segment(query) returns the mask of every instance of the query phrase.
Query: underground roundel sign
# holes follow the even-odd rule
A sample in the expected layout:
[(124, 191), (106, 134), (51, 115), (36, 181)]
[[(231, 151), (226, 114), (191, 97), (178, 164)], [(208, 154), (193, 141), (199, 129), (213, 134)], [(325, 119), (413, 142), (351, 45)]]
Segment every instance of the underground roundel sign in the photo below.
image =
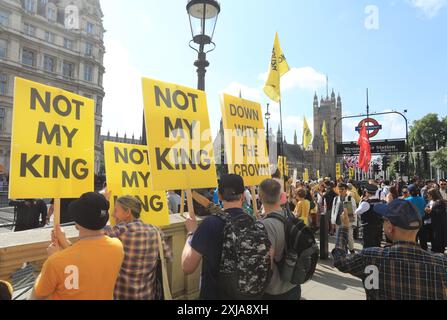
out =
[(363, 120), (358, 124), (358, 127), (356, 127), (356, 131), (359, 132), (365, 123), (367, 129), (368, 135), (368, 136), (370, 139), (376, 136), (378, 136), (377, 135), (383, 127), (379, 123), (378, 121), (372, 118), (367, 118)]

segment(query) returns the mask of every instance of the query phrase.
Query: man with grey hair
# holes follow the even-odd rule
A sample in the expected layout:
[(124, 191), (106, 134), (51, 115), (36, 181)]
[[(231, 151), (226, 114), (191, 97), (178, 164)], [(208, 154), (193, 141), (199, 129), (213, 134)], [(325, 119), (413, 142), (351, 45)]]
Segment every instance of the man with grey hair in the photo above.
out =
[(259, 196), (265, 210), (266, 217), (262, 222), (266, 228), (271, 245), (272, 269), (273, 273), (264, 295), (264, 300), (299, 300), (301, 296), (301, 287), (282, 280), (277, 264), (284, 258), (286, 242), (285, 235), (285, 227), (283, 223), (277, 219), (269, 218), (269, 214), (278, 214), (286, 218), (286, 215), (281, 206), (281, 185), (276, 180), (268, 179), (263, 182), (259, 188)]

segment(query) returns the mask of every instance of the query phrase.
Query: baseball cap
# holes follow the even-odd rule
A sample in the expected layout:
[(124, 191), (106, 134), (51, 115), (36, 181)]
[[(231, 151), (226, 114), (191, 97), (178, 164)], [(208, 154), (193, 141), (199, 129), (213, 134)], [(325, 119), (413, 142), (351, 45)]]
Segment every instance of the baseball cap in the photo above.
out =
[(95, 230), (95, 231), (103, 229), (106, 225), (109, 219), (109, 215), (108, 211), (110, 206), (109, 203), (104, 196), (98, 193), (90, 192), (82, 195), (80, 199), (74, 201), (69, 205), (68, 210), (69, 214), (77, 224), (89, 230)]
[(221, 195), (233, 196), (236, 195), (243, 194), (245, 190), (244, 182), (241, 176), (233, 174), (229, 174), (221, 177), (218, 190)]
[(408, 190), (409, 192), (413, 192), (418, 191), (418, 187), (415, 185), (413, 184), (408, 186)]
[(417, 208), (411, 203), (404, 200), (398, 199), (393, 201), (389, 204), (381, 204), (374, 206), (374, 211), (379, 215), (388, 220), (395, 226), (405, 230), (419, 230), (422, 225), (422, 221), (418, 212)]

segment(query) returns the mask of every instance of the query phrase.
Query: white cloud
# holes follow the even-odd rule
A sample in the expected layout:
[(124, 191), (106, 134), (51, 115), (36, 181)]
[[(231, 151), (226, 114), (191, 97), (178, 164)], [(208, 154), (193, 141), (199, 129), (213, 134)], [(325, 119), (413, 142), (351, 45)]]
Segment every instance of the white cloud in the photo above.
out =
[[(320, 73), (311, 67), (303, 67), (301, 68), (293, 68), (286, 74), (282, 77), (281, 82), (281, 86), (283, 91), (284, 91), (296, 88), (302, 89), (306, 89), (314, 91), (326, 85), (326, 77), (324, 74)], [(259, 75), (259, 79), (265, 82), (268, 76), (268, 72)]]
[(142, 92), (141, 75), (137, 69), (131, 62), (129, 51), (118, 41), (112, 39), (106, 42), (107, 50), (104, 62), (106, 70), (104, 77), (104, 86), (106, 94), (103, 105), (104, 122), (102, 128), (104, 133), (110, 130), (111, 135), (115, 135), (118, 130), (120, 136), (124, 136), (125, 132), (129, 138), (135, 133), (135, 138), (139, 138), (142, 131), (142, 121), (143, 107)]
[(447, 0), (406, 0), (410, 2), (412, 6), (421, 9), (428, 18), (432, 18), (436, 16), (443, 7), (447, 6)]

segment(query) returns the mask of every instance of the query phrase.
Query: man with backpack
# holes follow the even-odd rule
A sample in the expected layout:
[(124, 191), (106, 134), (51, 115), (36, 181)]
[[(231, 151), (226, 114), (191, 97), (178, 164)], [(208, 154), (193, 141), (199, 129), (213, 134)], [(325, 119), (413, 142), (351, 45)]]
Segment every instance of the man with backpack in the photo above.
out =
[(272, 276), (268, 285), (265, 291), (264, 298), (266, 300), (299, 300), (301, 296), (301, 286), (292, 284), (288, 281), (282, 280), (277, 263), (279, 263), (283, 260), (285, 253), (286, 240), (285, 239), (285, 230), (284, 223), (280, 220), (273, 218), (273, 214), (280, 215), (286, 220), (286, 215), (281, 206), (281, 186), (276, 180), (268, 179), (261, 184), (259, 190), (259, 196), (264, 206), (266, 217), (262, 222), (267, 230), (269, 239), (272, 245), (271, 255), (272, 261)]
[(341, 226), (341, 215), (344, 211), (344, 209), (347, 209), (349, 214), (351, 225), (349, 229), (349, 249), (351, 253), (355, 253), (353, 231), (353, 226), (357, 225), (357, 219), (354, 213), (356, 209), (356, 202), (354, 198), (348, 194), (348, 185), (342, 182), (338, 184), (339, 195), (334, 198), (332, 208), (331, 220), (331, 224), (337, 226), (338, 230)]
[(266, 286), (271, 272), (270, 243), (267, 232), (263, 224), (257, 221), (243, 210), (244, 194), (245, 189), (243, 180), (240, 176), (232, 174), (223, 176), (220, 181), (218, 191), (219, 200), (223, 202), (224, 211), (205, 199), (195, 198), (201, 196), (196, 194), (194, 198), (211, 213), (199, 226), (194, 218), (188, 218), (185, 223), (188, 233), (187, 239), (182, 256), (182, 268), (185, 274), (193, 274), (202, 261), (200, 300), (257, 300), (262, 298)]

